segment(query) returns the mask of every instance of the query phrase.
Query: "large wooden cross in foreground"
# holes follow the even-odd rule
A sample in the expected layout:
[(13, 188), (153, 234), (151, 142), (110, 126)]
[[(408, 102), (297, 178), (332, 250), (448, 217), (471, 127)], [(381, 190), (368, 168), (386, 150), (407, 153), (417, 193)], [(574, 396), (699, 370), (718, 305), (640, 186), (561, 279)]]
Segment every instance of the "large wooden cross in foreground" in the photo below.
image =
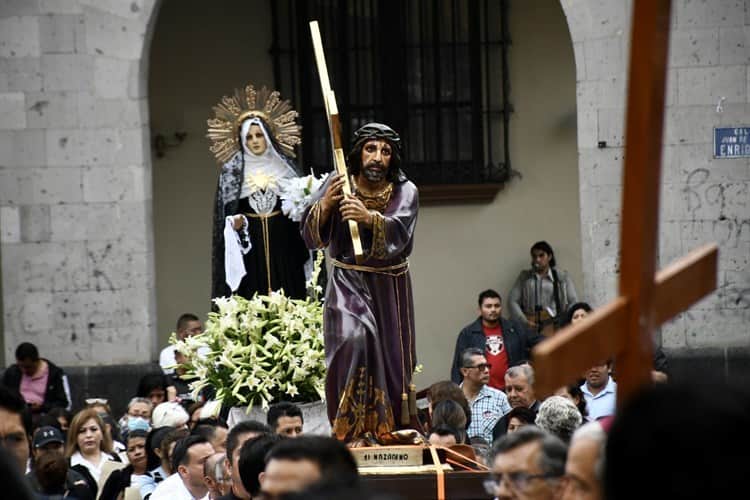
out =
[(541, 398), (576, 379), (592, 365), (614, 356), (616, 363), (618, 387), (617, 395), (619, 407), (645, 385), (651, 383), (652, 354), (652, 337), (654, 329), (716, 288), (717, 247), (710, 245), (697, 250), (655, 275), (659, 205), (661, 154), (670, 18), (670, 0), (635, 0), (632, 18), (632, 32), (629, 74), (622, 218), (621, 225), (621, 256), (619, 296), (609, 304), (589, 315), (586, 320), (564, 329), (535, 348), (533, 354), (536, 376), (535, 389)]

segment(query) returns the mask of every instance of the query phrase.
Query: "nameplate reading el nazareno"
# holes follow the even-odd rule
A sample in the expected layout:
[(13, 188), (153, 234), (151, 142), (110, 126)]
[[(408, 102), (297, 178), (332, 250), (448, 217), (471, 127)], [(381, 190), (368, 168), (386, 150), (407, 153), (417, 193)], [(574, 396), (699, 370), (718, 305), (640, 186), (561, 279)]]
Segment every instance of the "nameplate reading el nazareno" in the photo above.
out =
[(350, 449), (359, 467), (388, 466), (418, 466), (423, 465), (423, 447), (419, 446), (378, 446), (369, 448), (354, 448)]

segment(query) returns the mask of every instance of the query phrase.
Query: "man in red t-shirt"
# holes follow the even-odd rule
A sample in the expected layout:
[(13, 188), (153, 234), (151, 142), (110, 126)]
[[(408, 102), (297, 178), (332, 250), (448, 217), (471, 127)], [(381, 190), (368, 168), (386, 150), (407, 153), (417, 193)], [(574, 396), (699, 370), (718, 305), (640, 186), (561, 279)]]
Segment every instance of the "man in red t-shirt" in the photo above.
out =
[(487, 363), (491, 365), (489, 386), (494, 388), (503, 390), (505, 386), (504, 375), (508, 367), (529, 359), (531, 348), (544, 338), (535, 332), (530, 332), (517, 321), (502, 318), (502, 300), (499, 294), (493, 290), (485, 290), (478, 295), (479, 318), (462, 330), (457, 339), (451, 376), (452, 380), (457, 383), (461, 383), (460, 362), (461, 352), (470, 347), (476, 347), (484, 350)]
[(508, 355), (504, 345), (503, 332), (502, 326), (500, 321), (502, 309), (501, 299), (498, 297), (486, 297), (480, 305), (480, 313), (483, 332), (485, 336), (485, 356), (490, 366), (490, 380), (488, 385), (495, 388), (503, 390), (505, 386), (504, 375), (508, 367)]

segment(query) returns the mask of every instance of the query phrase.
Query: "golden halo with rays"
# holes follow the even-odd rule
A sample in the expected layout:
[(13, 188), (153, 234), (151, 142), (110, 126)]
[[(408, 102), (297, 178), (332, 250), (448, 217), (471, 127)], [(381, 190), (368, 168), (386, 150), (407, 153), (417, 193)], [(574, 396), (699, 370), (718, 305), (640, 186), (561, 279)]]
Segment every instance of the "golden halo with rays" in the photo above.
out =
[(220, 164), (226, 163), (237, 153), (242, 149), (239, 139), (239, 132), (242, 122), (251, 117), (260, 117), (268, 127), (268, 131), (279, 146), (283, 154), (291, 158), (295, 157), (294, 147), (301, 144), (301, 127), (296, 121), (298, 114), (292, 107), (288, 100), (281, 101), (279, 91), (271, 91), (264, 85), (258, 92), (251, 83), (243, 89), (235, 89), (234, 96), (223, 96), (221, 100), (213, 109), (215, 117), (207, 119), (208, 129), (207, 137), (214, 142), (209, 148)]

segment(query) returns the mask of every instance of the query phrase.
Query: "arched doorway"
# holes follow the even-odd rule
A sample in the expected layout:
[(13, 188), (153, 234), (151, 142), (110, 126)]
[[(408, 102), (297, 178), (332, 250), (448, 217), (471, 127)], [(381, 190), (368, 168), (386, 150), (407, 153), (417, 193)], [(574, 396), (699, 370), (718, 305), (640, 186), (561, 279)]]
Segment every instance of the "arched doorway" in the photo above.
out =
[[(221, 7), (200, 0), (162, 2), (150, 51), (149, 102), (152, 140), (159, 135), (164, 148), (152, 149), (153, 179), (153, 201), (157, 329), (160, 347), (165, 344), (180, 313), (191, 312), (204, 319), (209, 310), (212, 215), (214, 196), (219, 167), (208, 149), (210, 143), (205, 137), (207, 120), (221, 97), (248, 83), (273, 87), (272, 60), (269, 51), (271, 43), (270, 2), (234, 0), (222, 3)], [(185, 134), (182, 143), (174, 134)]]
[[(511, 6), (511, 98), (515, 111), (511, 123), (511, 150), (513, 165), (524, 177), (510, 181), (493, 202), (480, 205), (438, 205), (421, 207), (413, 265), (418, 350), (425, 367), (424, 382), (444, 378), (458, 330), (474, 316), (476, 295), (481, 289), (496, 288), (505, 297), (520, 269), (528, 265), (528, 248), (537, 239), (548, 239), (555, 247), (559, 260), (581, 286), (579, 191), (576, 139), (576, 96), (574, 52), (561, 5), (539, 0)], [(203, 317), (209, 308), (211, 215), (217, 168), (204, 135), (211, 108), (222, 95), (247, 82), (274, 85), (269, 1), (247, 2), (236, 0), (220, 11), (199, 0), (162, 2), (151, 49), (149, 87), (152, 137), (161, 133), (168, 143), (177, 143), (174, 133), (187, 133), (183, 143), (165, 149), (163, 158), (153, 157), (153, 181), (156, 296), (159, 342), (163, 346), (179, 314), (190, 311)]]

